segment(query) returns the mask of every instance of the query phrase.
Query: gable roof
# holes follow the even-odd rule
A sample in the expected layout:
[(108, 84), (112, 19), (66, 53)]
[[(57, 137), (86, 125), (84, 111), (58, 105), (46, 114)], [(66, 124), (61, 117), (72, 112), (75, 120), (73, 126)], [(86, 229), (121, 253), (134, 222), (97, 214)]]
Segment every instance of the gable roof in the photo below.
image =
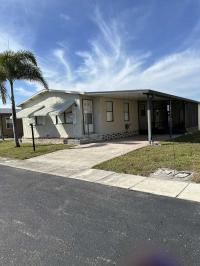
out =
[(30, 97), (25, 100), (17, 105), (17, 107), (22, 107), (22, 105), (28, 102), (42, 94), (47, 93), (52, 93), (52, 92), (56, 93), (60, 93), (73, 94), (79, 95), (80, 94), (85, 94), (77, 91), (73, 91), (57, 90), (48, 90), (44, 89), (40, 91), (38, 91), (38, 92), (34, 94)]

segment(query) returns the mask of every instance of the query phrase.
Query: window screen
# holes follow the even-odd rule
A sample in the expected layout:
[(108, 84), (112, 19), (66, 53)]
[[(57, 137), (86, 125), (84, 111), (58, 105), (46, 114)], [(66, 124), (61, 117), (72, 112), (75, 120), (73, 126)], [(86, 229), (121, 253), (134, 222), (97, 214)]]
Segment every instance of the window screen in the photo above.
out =
[(124, 103), (124, 121), (129, 121), (129, 103)]
[(113, 102), (112, 101), (108, 101), (107, 103), (106, 101), (106, 121), (108, 122), (112, 122), (113, 120)]
[(37, 126), (41, 126), (45, 125), (45, 117), (43, 116), (36, 116), (35, 119), (35, 123)]

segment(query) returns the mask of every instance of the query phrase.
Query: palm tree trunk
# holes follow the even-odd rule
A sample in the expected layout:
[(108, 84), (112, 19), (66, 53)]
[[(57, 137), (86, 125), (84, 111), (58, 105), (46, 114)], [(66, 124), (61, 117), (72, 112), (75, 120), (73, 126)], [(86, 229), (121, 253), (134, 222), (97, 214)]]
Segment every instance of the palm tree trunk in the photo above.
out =
[(11, 100), (12, 112), (13, 128), (13, 132), (14, 136), (15, 144), (16, 147), (20, 147), (18, 136), (17, 125), (16, 111), (15, 104), (14, 93), (13, 86), (13, 82), (12, 80), (8, 81), (10, 82), (11, 96)]

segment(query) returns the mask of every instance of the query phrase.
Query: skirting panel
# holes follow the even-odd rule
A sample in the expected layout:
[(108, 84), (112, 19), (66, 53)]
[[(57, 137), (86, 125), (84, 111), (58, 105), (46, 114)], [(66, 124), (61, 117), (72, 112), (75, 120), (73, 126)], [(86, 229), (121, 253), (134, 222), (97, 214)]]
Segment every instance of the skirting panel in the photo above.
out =
[(138, 132), (136, 131), (124, 131), (126, 132), (121, 132), (109, 134), (105, 134), (101, 135), (101, 139), (104, 140), (110, 140), (124, 138), (133, 136), (138, 134)]

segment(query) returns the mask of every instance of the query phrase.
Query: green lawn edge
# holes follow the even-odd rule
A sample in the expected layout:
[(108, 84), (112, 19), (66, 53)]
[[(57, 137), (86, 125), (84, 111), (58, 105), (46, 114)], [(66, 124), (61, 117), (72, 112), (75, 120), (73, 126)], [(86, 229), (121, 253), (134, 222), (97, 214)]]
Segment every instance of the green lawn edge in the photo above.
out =
[(98, 169), (117, 172), (118, 173), (132, 174), (135, 175), (148, 176), (155, 171), (160, 168), (167, 168), (179, 170), (184, 171), (190, 171), (194, 172), (194, 181), (200, 182), (200, 132), (196, 132), (193, 134), (189, 134), (181, 136), (177, 138), (172, 141), (162, 141), (157, 145), (147, 146), (130, 152), (126, 154), (112, 159), (101, 163), (94, 166), (93, 168)]
[(36, 144), (36, 151), (33, 151), (33, 149), (32, 144), (28, 143), (21, 143), (21, 147), (17, 148), (15, 146), (14, 141), (6, 140), (0, 142), (0, 157), (15, 159), (18, 159), (22, 160), (31, 158), (49, 153), (51, 153), (59, 150), (68, 149), (72, 147), (72, 146), (65, 144)]

